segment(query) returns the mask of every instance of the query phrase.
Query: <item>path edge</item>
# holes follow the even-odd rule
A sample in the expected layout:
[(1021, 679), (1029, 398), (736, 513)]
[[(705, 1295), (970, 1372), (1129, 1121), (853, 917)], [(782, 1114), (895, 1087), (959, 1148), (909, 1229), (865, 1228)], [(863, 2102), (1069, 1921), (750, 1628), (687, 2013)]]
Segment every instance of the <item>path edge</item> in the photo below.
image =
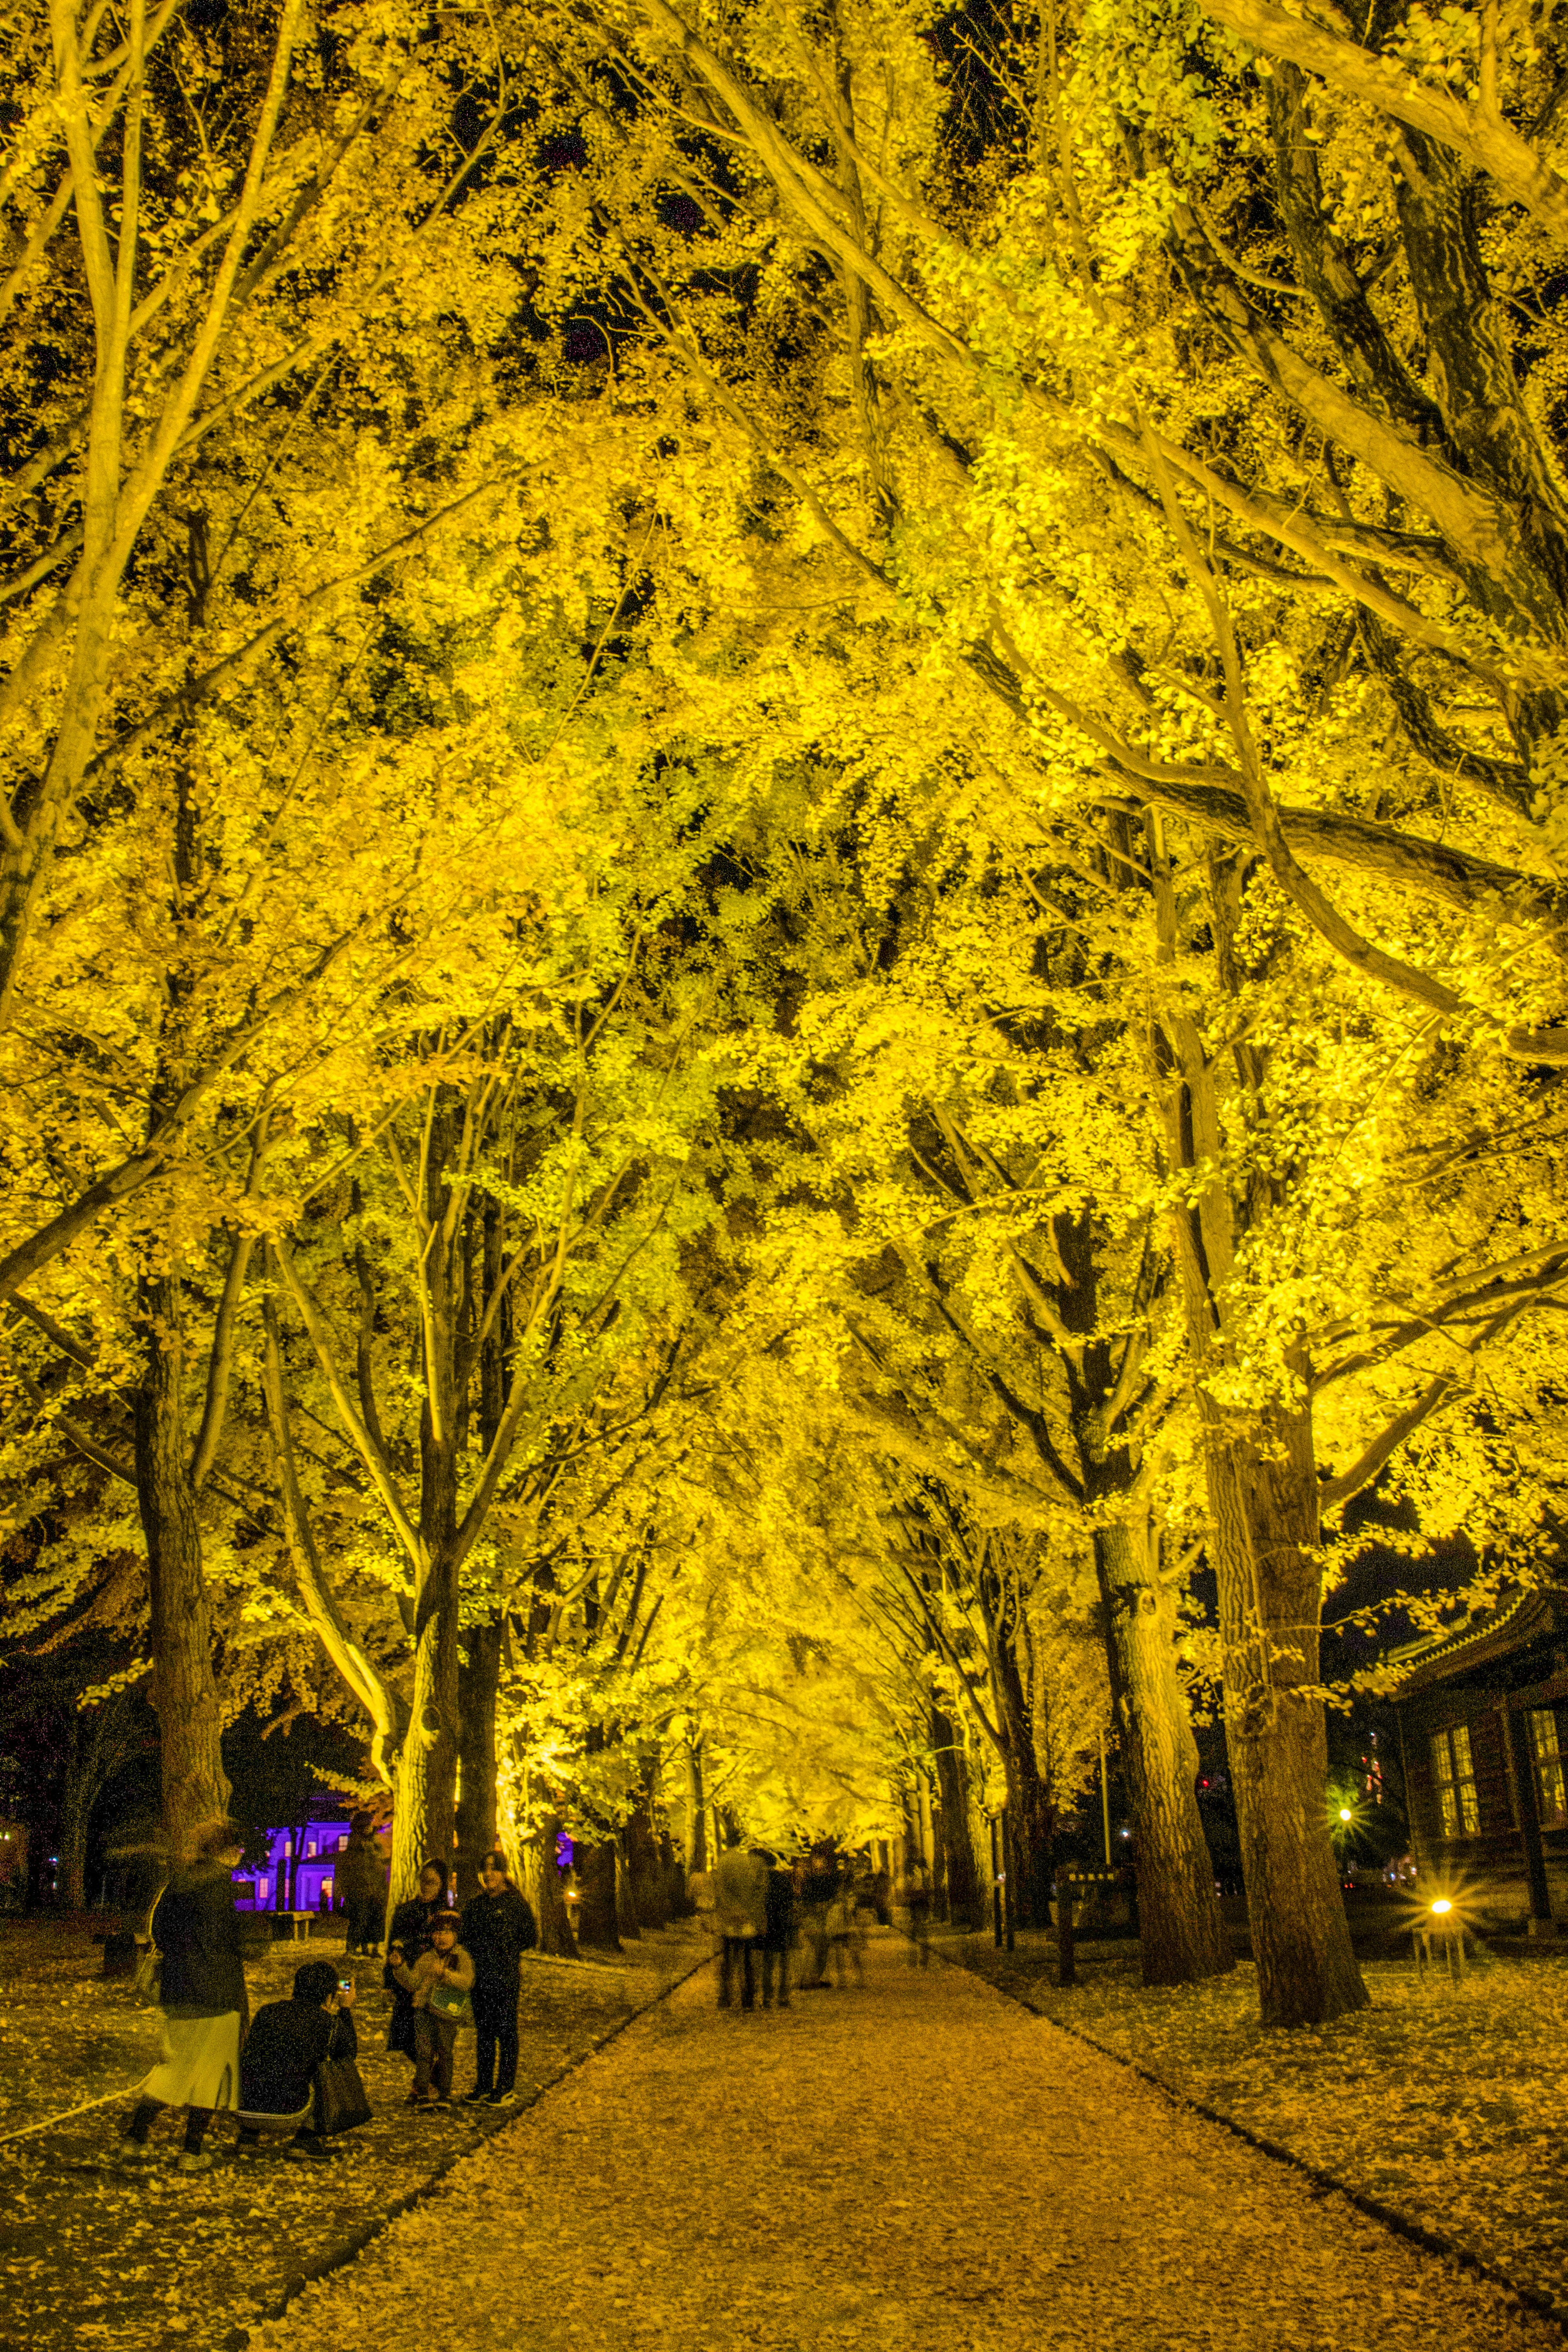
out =
[(223, 2340), (226, 2352), (246, 2352), (257, 2329), (279, 2320), (307, 2289), (347, 2267), (386, 2229), (441, 2188), (454, 2168), (500, 2137), (579, 2068), (600, 2053), (639, 2019), (656, 2008), (704, 1967), (712, 1965), (713, 1953), (706, 1952), (649, 1998), (590, 2041), (547, 2082), (542, 2084), (510, 2113), (505, 2120), (463, 2147), (454, 2150), (416, 2187), (400, 2194), (369, 2221), (347, 2233), (286, 2284), (274, 2299), (250, 2320), (238, 2323)]
[(1323, 2192), (1342, 2196), (1358, 2210), (1421, 2251), (1448, 2261), (1488, 2280), (1539, 2316), (1545, 2317), (1568, 2341), (1568, 2306), (1542, 2290), (1522, 2284), (1471, 2249), (1420, 2223), (1279, 2143), (1258, 2134), (1215, 2108), (1180, 2091), (1138, 2062), (1045, 2011), (1022, 1993), (1002, 1986), (932, 1942), (928, 1948), (942, 1960), (1143, 2081), (1169, 2104), (1214, 2124), (1268, 2158), (1304, 2176)]

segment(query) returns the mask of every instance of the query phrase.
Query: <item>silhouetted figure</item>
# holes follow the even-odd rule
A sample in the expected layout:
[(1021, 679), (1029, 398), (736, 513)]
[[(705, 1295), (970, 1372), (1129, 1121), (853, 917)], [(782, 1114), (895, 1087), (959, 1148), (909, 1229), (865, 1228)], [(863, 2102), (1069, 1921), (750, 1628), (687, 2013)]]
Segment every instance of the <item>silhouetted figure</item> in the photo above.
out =
[(923, 1857), (917, 1854), (910, 1861), (906, 1871), (903, 1897), (910, 1919), (910, 1963), (923, 1968), (929, 1966), (929, 1933), (931, 1895), (930, 1869)]
[(775, 1999), (780, 2009), (790, 2006), (790, 1955), (794, 1945), (795, 1901), (793, 1871), (770, 1855), (765, 1900), (765, 1923), (762, 1951), (762, 1993), (763, 2009), (769, 2008)]
[(372, 1828), (372, 1815), (367, 1811), (358, 1811), (352, 1817), (348, 1842), (334, 1868), (334, 1885), (345, 1906), (346, 1954), (379, 1954), (384, 1915), (387, 1878), (386, 1859)]
[(742, 2009), (752, 2010), (755, 2003), (755, 1956), (765, 1934), (768, 1865), (760, 1854), (735, 1845), (721, 1854), (714, 1869), (715, 1927), (721, 1939), (719, 2006), (731, 2007), (733, 1979), (738, 1968), (742, 1976)]
[(829, 1915), (839, 1890), (839, 1873), (832, 1854), (818, 1847), (810, 1854), (799, 1893), (803, 1942), (808, 1952), (807, 1972), (801, 1979), (801, 1990), (826, 1989), (826, 1969), (831, 1939)]

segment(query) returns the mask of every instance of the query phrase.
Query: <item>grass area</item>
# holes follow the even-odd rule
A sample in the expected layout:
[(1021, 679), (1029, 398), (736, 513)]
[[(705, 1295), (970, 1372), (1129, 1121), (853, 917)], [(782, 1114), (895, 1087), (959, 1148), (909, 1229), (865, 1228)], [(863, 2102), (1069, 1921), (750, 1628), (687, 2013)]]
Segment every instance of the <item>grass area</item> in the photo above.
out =
[(946, 1955), (1157, 2077), (1171, 2092), (1206, 2106), (1463, 2248), (1568, 2310), (1568, 2183), (1562, 2158), (1564, 2106), (1568, 2099), (1568, 1956), (1531, 1957), (1529, 1966), (1481, 1950), (1458, 1984), (1437, 1972), (1419, 1976), (1410, 1958), (1363, 1960), (1373, 2006), (1320, 2029), (1266, 2030), (1258, 2023), (1255, 1968), (1240, 1961), (1230, 1975), (1191, 1988), (1145, 1989), (1139, 1980), (1136, 1947), (1127, 1942), (1079, 1943), (1075, 1987), (1055, 1985), (1055, 1942), (1044, 1935), (1020, 1935), (1015, 1953), (994, 1950), (989, 1937), (938, 1934), (932, 1939)]
[[(0, 2352), (166, 2352), (166, 2347), (243, 2345), (247, 2328), (334, 2248), (408, 2197), (518, 2110), (458, 2109), (448, 2116), (410, 2115), (403, 2104), (412, 2078), (407, 2063), (384, 2051), (385, 2009), (379, 1962), (349, 1962), (360, 1983), (360, 2067), (375, 2114), (331, 2167), (299, 2164), (278, 2150), (247, 2166), (229, 2162), (235, 2126), (220, 2118), (207, 2142), (223, 2159), (214, 2172), (191, 2179), (175, 2172), (182, 2119), (170, 2117), (153, 2134), (160, 2162), (145, 2177), (104, 2169), (130, 2107), (132, 2089), (158, 2058), (158, 2017), (137, 2003), (124, 1981), (105, 1981), (89, 1920), (32, 1920), (0, 1923), (0, 2137), (37, 2121), (43, 2128), (0, 2143), (10, 2192), (0, 2218)], [(524, 1963), (518, 2092), (524, 2102), (708, 1953), (710, 1941), (685, 1926), (626, 1944), (623, 1956), (573, 1962), (528, 1958)], [(287, 1996), (294, 1969), (306, 1957), (340, 1957), (340, 1935), (277, 1945), (247, 1970), (251, 2008)], [(472, 2037), (459, 2039), (456, 2088), (472, 2082)]]

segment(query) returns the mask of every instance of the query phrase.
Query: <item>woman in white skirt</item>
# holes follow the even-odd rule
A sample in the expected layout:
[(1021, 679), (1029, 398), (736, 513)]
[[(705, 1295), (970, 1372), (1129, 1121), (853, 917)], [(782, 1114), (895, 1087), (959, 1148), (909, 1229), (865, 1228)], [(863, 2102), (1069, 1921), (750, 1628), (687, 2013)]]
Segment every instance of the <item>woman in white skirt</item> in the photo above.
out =
[(144, 2081), (119, 2151), (120, 2161), (133, 2164), (150, 2161), (149, 2133), (161, 2107), (184, 2107), (187, 2118), (179, 2170), (195, 2174), (211, 2168), (216, 2159), (202, 2145), (214, 2111), (238, 2107), (239, 2047), (247, 2006), (238, 1918), (233, 1900), (232, 1873), (241, 1859), (243, 1843), (231, 1822), (216, 1821), (198, 1831), (192, 1864), (174, 1872), (153, 1910), (151, 1937), (161, 1957), (160, 2000), (163, 2029), (163, 2058)]

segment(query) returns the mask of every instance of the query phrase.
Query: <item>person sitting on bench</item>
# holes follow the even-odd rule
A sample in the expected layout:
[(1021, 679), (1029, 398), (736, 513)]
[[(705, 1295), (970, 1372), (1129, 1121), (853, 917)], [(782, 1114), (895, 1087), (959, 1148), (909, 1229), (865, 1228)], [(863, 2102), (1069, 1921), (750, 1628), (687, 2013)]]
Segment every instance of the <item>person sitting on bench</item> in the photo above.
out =
[(318, 2159), (328, 2153), (313, 2116), (316, 2069), (326, 2057), (353, 2059), (358, 2048), (353, 2016), (355, 1987), (329, 1961), (305, 1963), (295, 1974), (292, 1999), (263, 2006), (254, 2020), (241, 2055), (238, 2154), (258, 2153), (261, 2132), (293, 2132), (293, 2153)]

